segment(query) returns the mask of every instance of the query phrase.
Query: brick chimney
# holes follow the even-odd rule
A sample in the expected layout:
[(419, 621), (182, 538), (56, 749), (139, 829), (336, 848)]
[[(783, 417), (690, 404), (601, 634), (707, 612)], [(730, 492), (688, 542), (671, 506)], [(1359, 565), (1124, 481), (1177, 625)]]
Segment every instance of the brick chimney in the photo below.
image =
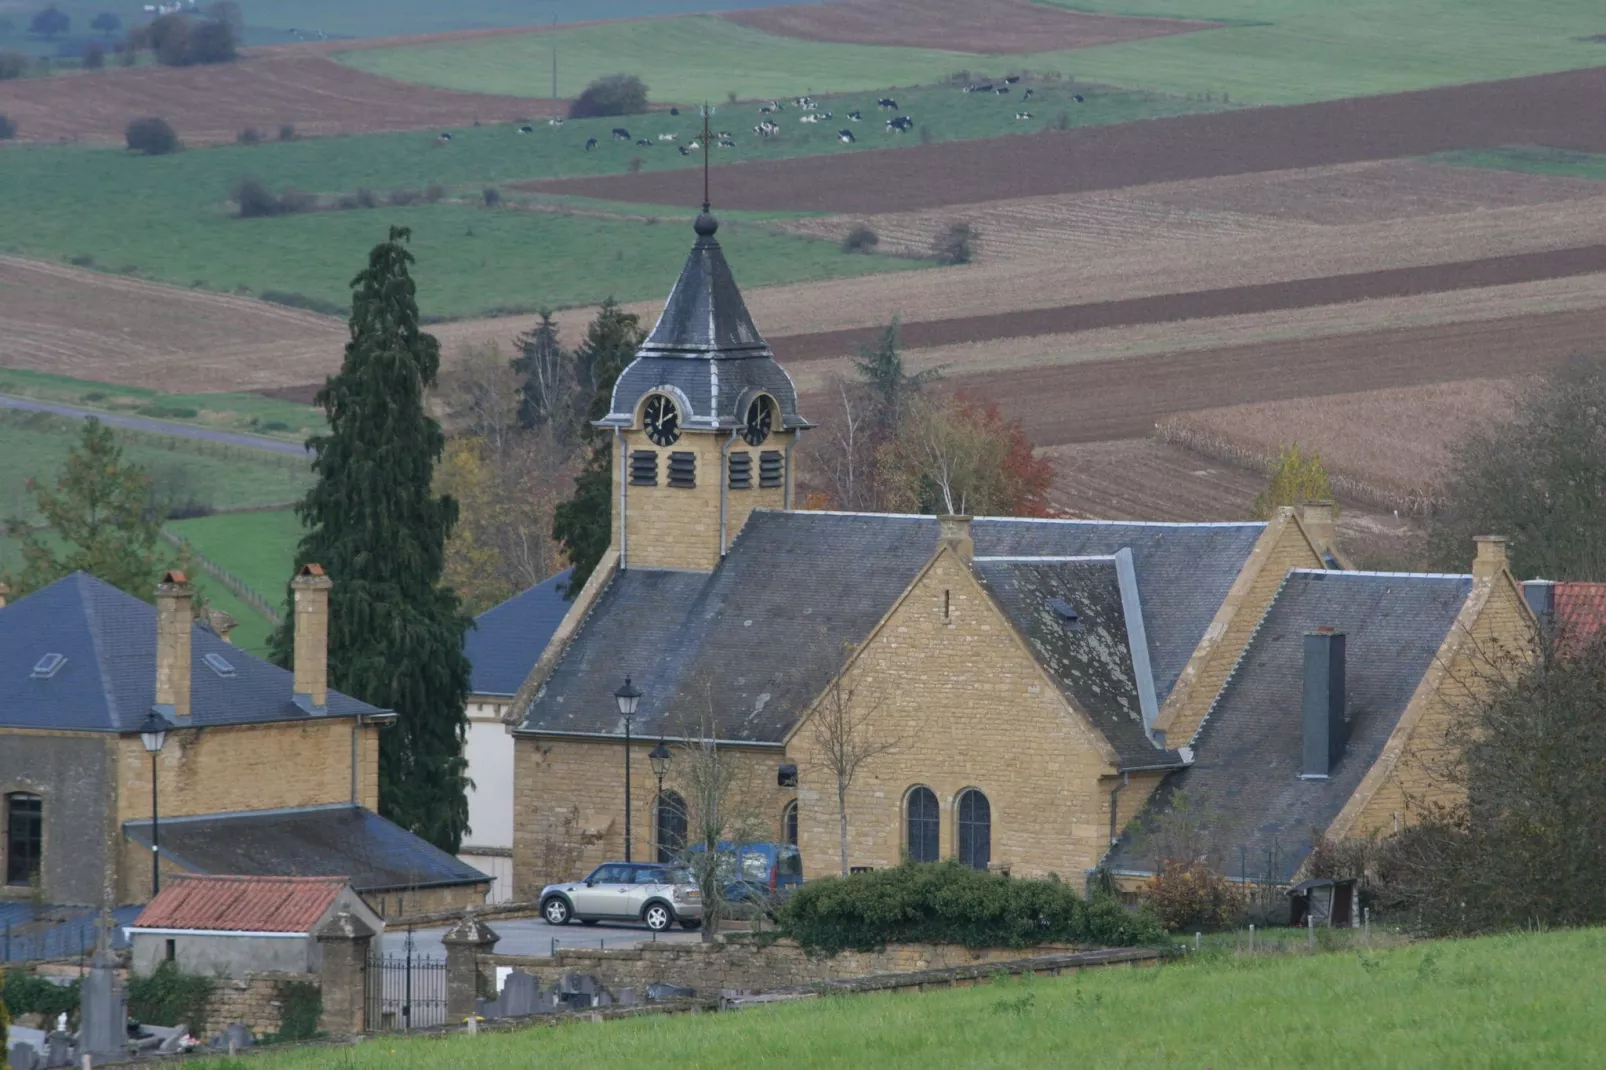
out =
[(1509, 564), (1507, 545), (1509, 540), (1504, 536), (1486, 535), (1475, 537), (1476, 553), (1472, 565), (1472, 574), (1476, 580), (1491, 580), (1507, 569)]
[(950, 515), (939, 515), (939, 545), (948, 547), (954, 550), (962, 560), (968, 563), (972, 560), (974, 547), (970, 531), (972, 517), (967, 515)]
[(301, 568), (292, 582), (294, 609), (294, 700), (310, 712), (323, 712), (327, 705), (329, 594), (332, 583), (319, 564), (309, 563)]
[(156, 588), (157, 628), (156, 673), (154, 704), (172, 720), (181, 721), (191, 715), (191, 641), (193, 588), (182, 571), (173, 570), (165, 573)]
[(1311, 500), (1302, 504), (1299, 515), (1302, 525), (1318, 551), (1324, 558), (1334, 553), (1336, 546), (1336, 528), (1334, 503), (1330, 500)]

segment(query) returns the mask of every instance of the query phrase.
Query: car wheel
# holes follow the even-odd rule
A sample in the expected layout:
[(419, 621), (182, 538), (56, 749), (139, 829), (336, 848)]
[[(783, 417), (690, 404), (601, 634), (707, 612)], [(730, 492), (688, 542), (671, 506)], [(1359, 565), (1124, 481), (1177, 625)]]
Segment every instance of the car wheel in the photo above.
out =
[(660, 903), (652, 903), (647, 906), (643, 914), (643, 919), (650, 930), (654, 932), (661, 932), (667, 930), (674, 921), (673, 915), (668, 907)]
[(680, 923), (683, 928), (689, 931), (694, 931), (701, 928), (701, 920), (685, 920)]
[(542, 914), (550, 925), (565, 925), (571, 920), (572, 911), (568, 902), (560, 897), (552, 897), (542, 907)]

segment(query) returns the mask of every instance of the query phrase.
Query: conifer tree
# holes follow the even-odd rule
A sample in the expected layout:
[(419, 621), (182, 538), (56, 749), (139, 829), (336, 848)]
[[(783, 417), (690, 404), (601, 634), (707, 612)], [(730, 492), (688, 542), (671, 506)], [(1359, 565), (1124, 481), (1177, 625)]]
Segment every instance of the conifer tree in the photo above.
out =
[[(433, 471), (444, 450), (444, 434), (425, 409), (425, 392), (435, 384), (439, 363), (438, 340), (420, 329), (406, 228), (392, 228), (389, 239), (372, 249), (367, 268), (354, 279), (350, 335), (341, 372), (327, 381), (316, 401), (327, 412), (330, 432), (309, 440), (317, 481), (296, 509), (306, 530), (299, 545), (295, 564), (320, 563), (334, 582), (329, 627), (329, 680), (332, 688), (398, 714), (398, 722), (380, 734), (380, 798), (383, 815), (445, 850), (455, 853), (467, 828), (466, 763), (462, 755), (470, 667), (462, 648), (468, 623), (453, 589), (441, 586), (446, 540), (457, 518), (457, 502), (432, 492)], [(273, 639), (274, 659), (288, 666), (294, 648), (291, 612)]]
[(556, 507), (552, 536), (562, 544), (573, 570), (565, 596), (571, 598), (581, 589), (608, 548), (611, 538), (611, 436), (591, 425), (610, 411), (613, 387), (620, 373), (629, 365), (643, 338), (637, 316), (624, 312), (610, 296), (589, 327), (585, 342), (575, 354), (578, 380), (591, 387), (591, 399), (579, 435), (589, 453), (582, 471), (576, 476), (575, 496)]

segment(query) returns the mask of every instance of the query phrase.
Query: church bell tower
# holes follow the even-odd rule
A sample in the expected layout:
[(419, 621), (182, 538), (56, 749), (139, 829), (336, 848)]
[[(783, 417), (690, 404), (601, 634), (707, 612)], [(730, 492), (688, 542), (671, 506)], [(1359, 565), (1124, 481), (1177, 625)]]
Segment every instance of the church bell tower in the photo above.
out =
[(694, 224), (696, 240), (656, 326), (616, 382), (609, 414), (596, 424), (613, 430), (613, 543), (623, 568), (712, 571), (755, 508), (793, 508), (793, 451), (800, 431), (812, 426), (798, 413), (795, 387), (754, 325), (715, 236), (719, 225), (706, 204)]

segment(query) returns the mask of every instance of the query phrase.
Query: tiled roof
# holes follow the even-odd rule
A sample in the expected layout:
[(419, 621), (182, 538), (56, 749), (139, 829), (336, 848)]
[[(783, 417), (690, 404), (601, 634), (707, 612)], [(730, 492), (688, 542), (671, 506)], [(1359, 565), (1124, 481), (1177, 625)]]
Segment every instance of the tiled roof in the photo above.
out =
[(465, 653), (472, 665), (471, 692), (476, 695), (511, 697), (524, 681), (572, 604), (565, 598), (565, 588), (572, 571), (567, 569), (479, 615), (465, 637)]
[[(0, 614), (0, 727), (116, 732), (135, 732), (155, 701), (156, 608), (80, 571), (7, 605)], [(227, 643), (205, 627), (192, 626), (191, 726), (203, 726), (317, 719), (293, 703), (293, 674)], [(330, 690), (326, 717), (382, 712), (374, 707)], [(49, 653), (66, 658), (52, 674), (33, 671)], [(226, 677), (210, 667), (204, 658), (211, 653), (223, 659), (235, 671)]]
[(1583, 645), (1591, 641), (1606, 625), (1606, 583), (1558, 582), (1554, 588), (1554, 615), (1568, 644)]
[[(1145, 811), (1148, 818), (1169, 808), (1178, 792), (1186, 792), (1190, 812), (1208, 817), (1207, 837), (1230, 875), (1286, 881), (1312, 847), (1313, 831), (1328, 827), (1374, 763), (1448, 634), (1472, 587), (1471, 576), (1297, 571), (1290, 572), (1212, 708), (1196, 742), (1196, 762), (1168, 778)], [(1323, 626), (1345, 634), (1347, 745), (1326, 779), (1301, 779), (1302, 737), (1303, 636)], [(1118, 871), (1153, 872), (1152, 852), (1128, 832), (1113, 853), (1109, 864)]]
[(1146, 731), (1135, 677), (1115, 559), (1103, 557), (1069, 561), (976, 560), (974, 569), (1067, 699), (1093, 720), (1127, 766), (1180, 765), (1178, 757), (1153, 745)]
[(345, 877), (306, 877), (215, 875), (174, 875), (134, 921), (134, 928), (186, 929), (219, 931), (309, 933), (347, 885)]
[[(359, 893), (486, 882), (491, 878), (369, 810), (347, 804), (279, 810), (160, 819), (161, 853), (189, 872), (213, 875), (342, 877)], [(129, 838), (148, 847), (151, 841), (150, 821), (125, 821), (123, 830)]]
[(1163, 703), (1210, 624), (1265, 526), (1260, 523), (1218, 524), (1153, 524), (1062, 520), (978, 518), (971, 524), (976, 556), (1081, 556), (1110, 555), (1126, 547), (1132, 553), (1157, 697)]

